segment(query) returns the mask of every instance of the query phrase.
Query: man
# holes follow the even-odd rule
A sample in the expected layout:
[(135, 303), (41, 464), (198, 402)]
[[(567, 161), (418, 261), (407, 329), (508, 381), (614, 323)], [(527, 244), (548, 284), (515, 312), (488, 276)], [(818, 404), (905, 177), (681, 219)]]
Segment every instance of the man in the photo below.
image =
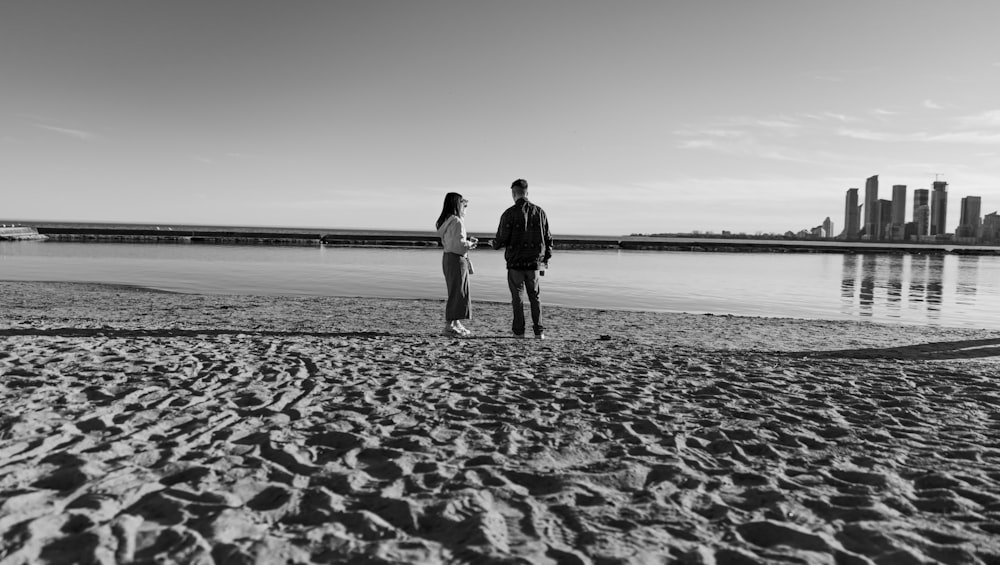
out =
[(496, 236), (492, 243), (494, 249), (506, 248), (505, 254), (509, 287), (512, 296), (513, 316), (512, 332), (519, 337), (524, 337), (526, 326), (523, 308), (522, 291), (526, 291), (530, 304), (534, 336), (539, 339), (544, 339), (544, 328), (541, 322), (540, 291), (540, 277), (551, 257), (552, 239), (546, 214), (543, 209), (528, 200), (528, 182), (519, 178), (511, 184), (512, 199), (516, 202), (502, 214)]

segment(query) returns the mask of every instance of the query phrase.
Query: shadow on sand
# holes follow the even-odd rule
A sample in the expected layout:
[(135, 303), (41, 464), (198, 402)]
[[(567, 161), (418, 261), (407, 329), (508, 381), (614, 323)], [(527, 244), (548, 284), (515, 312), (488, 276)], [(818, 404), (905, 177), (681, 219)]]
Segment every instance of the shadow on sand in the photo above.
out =
[(144, 330), (138, 329), (94, 328), (78, 328), (22, 329), (0, 329), (0, 337), (27, 336), (65, 337), (70, 338), (87, 337), (134, 338), (216, 337), (221, 336), (277, 336), (290, 337), (295, 336), (318, 337), (360, 337), (365, 338), (384, 337), (394, 335), (386, 332), (367, 332), (363, 331), (347, 332), (285, 331), (223, 329), (175, 329), (165, 328)]
[(887, 359), (910, 360), (949, 360), (1000, 357), (1000, 339), (983, 339), (946, 342), (935, 342), (887, 348), (857, 349), (850, 349), (830, 351), (807, 351), (782, 353), (783, 356), (794, 358), (831, 359)]
[[(76, 338), (89, 338), (94, 337), (117, 338), (199, 338), (229, 336), (266, 337), (358, 338), (399, 337), (407, 334), (370, 331), (323, 332), (315, 331), (293, 331), (218, 329), (173, 329), (169, 328), (149, 329), (87, 328), (72, 328), (67, 327), (46, 329), (28, 328), (18, 328), (0, 329), (0, 338), (18, 336)], [(518, 338), (514, 336), (476, 335), (465, 337), (429, 333), (418, 337), (437, 338), (459, 340), (514, 339), (522, 341), (536, 341)]]

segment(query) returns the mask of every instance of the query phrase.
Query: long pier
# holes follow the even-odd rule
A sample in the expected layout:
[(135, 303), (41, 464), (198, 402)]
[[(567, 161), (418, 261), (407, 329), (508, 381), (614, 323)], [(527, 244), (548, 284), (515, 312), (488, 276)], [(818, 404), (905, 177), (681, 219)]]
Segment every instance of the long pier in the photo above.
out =
[[(395, 247), (432, 248), (440, 246), (438, 235), (430, 232), (384, 232), (353, 230), (297, 231), (293, 229), (275, 230), (180, 229), (176, 228), (132, 227), (108, 228), (71, 227), (41, 224), (34, 228), (12, 228), (21, 230), (34, 229), (36, 234), (55, 241), (101, 242), (106, 241), (145, 243), (180, 243), (352, 247)], [(711, 237), (661, 237), (639, 236), (605, 237), (601, 236), (568, 236), (554, 238), (555, 249), (668, 251), (741, 253), (750, 252), (864, 254), (929, 254), (1000, 255), (1000, 246), (974, 245), (960, 245), (948, 243), (854, 242), (831, 240), (741, 239)], [(484, 243), (494, 234), (474, 233)]]

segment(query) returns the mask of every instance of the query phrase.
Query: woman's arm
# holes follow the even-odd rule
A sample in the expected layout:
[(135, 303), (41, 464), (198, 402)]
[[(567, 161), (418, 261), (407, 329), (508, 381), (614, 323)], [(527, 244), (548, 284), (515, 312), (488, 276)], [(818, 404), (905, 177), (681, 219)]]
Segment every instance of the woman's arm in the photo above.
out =
[(443, 240), (445, 251), (458, 254), (463, 255), (470, 249), (475, 248), (475, 242), (469, 239), (465, 229), (464, 222), (461, 218), (455, 217), (456, 219), (450, 221), (445, 230)]

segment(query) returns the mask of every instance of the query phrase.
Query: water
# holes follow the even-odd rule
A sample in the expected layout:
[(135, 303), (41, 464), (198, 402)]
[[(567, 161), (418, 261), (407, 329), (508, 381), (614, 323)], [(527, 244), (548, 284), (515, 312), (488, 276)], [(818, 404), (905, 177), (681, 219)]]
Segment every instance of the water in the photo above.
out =
[[(655, 252), (604, 250), (557, 252), (543, 282), (543, 301), (548, 304), (588, 308), (688, 312), (821, 319), (866, 319), (875, 321), (1000, 329), (1000, 257), (958, 256)], [(178, 292), (218, 294), (311, 295), (443, 299), (445, 290), (439, 249), (410, 249), (47, 242), (0, 242), (0, 280), (93, 282), (135, 285)], [(474, 300), (509, 301), (502, 253), (484, 249), (471, 253), (477, 272), (469, 279)]]

